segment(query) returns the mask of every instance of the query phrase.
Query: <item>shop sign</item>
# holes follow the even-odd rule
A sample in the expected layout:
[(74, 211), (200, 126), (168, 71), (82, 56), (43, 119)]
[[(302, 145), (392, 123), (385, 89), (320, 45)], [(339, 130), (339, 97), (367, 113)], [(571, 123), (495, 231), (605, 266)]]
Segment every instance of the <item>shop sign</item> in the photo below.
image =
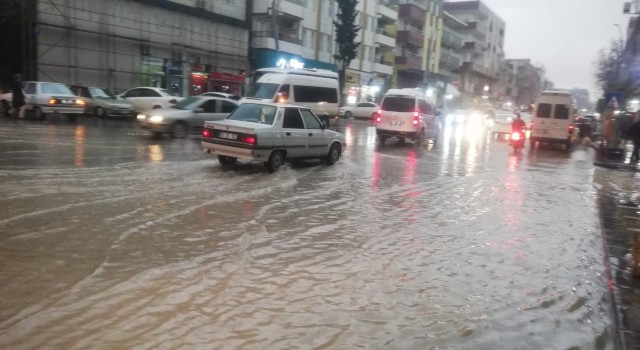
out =
[(357, 86), (360, 85), (361, 75), (352, 71), (347, 71), (345, 74), (345, 82), (349, 84), (352, 84)]
[(296, 69), (303, 69), (304, 67), (304, 62), (299, 61), (298, 59), (292, 58), (288, 59), (288, 60), (284, 58), (280, 58), (276, 63), (276, 66), (280, 68), (285, 68), (285, 69), (289, 68)]

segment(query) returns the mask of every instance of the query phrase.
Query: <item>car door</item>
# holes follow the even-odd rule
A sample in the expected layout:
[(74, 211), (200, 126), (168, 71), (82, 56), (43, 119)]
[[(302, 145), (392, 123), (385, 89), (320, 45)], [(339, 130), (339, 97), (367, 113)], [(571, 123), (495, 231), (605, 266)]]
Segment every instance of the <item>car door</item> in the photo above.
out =
[(231, 112), (237, 108), (238, 104), (227, 100), (225, 99), (221, 99), (223, 100), (218, 100), (218, 104), (217, 108), (216, 113), (214, 116), (216, 121), (217, 120), (221, 120), (226, 118)]
[(309, 137), (305, 127), (300, 113), (298, 108), (290, 107), (284, 109), (283, 123), (284, 143), (288, 158), (305, 157), (307, 154), (307, 143)]
[(308, 109), (300, 109), (300, 114), (302, 115), (308, 137), (307, 144), (307, 156), (320, 156), (327, 155), (329, 151), (329, 143), (331, 140), (326, 129), (322, 127), (322, 124), (318, 118)]
[(555, 104), (554, 106), (552, 118), (550, 122), (551, 126), (550, 131), (551, 137), (557, 139), (567, 139), (569, 136), (569, 126), (571, 122), (570, 118), (572, 117), (571, 109), (570, 105), (559, 103), (561, 104)]
[(191, 117), (188, 119), (190, 128), (193, 131), (201, 131), (204, 125), (204, 121), (219, 120), (215, 117), (218, 106), (220, 100), (212, 99), (207, 99), (200, 104), (193, 112)]
[(122, 96), (132, 104), (135, 111), (139, 113), (147, 110), (147, 108), (145, 108), (144, 100), (142, 97), (142, 89), (138, 88), (134, 88), (124, 93)]
[(154, 107), (161, 108), (166, 107), (166, 103), (162, 102), (162, 95), (155, 90), (147, 88), (143, 88), (141, 92), (141, 99), (145, 110), (153, 109)]

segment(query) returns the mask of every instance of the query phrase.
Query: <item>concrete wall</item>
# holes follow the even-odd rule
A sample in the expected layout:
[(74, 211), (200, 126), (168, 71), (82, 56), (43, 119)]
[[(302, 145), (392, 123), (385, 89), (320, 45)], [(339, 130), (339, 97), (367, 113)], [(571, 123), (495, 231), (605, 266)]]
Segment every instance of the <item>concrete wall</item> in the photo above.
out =
[[(213, 71), (237, 74), (241, 70), (248, 70), (248, 28), (217, 22), (209, 18), (198, 17), (172, 9), (154, 6), (139, 1), (118, 0), (85, 1), (79, 0), (38, 0), (38, 79), (71, 84), (78, 83), (99, 86), (117, 90), (123, 90), (144, 84), (143, 62), (146, 56), (155, 61), (163, 61), (168, 65), (177, 65), (182, 69), (185, 83), (189, 77), (192, 65), (198, 64), (211, 64)], [(235, 1), (240, 6), (231, 11), (232, 5), (225, 3), (228, 8), (225, 13), (244, 21), (245, 2)]]

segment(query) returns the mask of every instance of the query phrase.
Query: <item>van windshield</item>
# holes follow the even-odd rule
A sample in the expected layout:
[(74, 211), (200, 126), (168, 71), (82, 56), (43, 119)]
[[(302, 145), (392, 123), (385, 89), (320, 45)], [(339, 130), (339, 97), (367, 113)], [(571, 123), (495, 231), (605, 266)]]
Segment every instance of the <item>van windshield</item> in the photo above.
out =
[(274, 98), (274, 96), (278, 88), (279, 84), (267, 83), (256, 83), (253, 90), (248, 97), (270, 99)]
[(381, 109), (385, 111), (400, 112), (413, 112), (415, 109), (415, 98), (401, 97), (385, 97), (382, 103)]

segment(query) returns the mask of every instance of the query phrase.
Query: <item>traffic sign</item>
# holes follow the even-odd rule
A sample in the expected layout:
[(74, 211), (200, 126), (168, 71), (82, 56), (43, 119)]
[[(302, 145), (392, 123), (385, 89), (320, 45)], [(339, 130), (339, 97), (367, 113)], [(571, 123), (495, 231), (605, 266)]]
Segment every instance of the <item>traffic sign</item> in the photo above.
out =
[(623, 94), (619, 92), (607, 92), (605, 95), (605, 103), (606, 109), (611, 109), (613, 110), (620, 109), (622, 105)]

